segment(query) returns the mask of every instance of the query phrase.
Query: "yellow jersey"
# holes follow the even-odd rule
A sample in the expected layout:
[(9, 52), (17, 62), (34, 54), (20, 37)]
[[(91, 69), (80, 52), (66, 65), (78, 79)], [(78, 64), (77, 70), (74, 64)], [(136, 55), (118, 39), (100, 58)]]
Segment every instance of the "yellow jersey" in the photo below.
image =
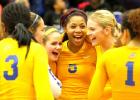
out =
[[(102, 95), (101, 100), (111, 100), (112, 98), (112, 90), (109, 82), (108, 81), (104, 89), (103, 96)], [(103, 51), (100, 45), (96, 46), (95, 47), (97, 54), (97, 61), (96, 65), (97, 67), (99, 63), (102, 58), (104, 52)], [(93, 77), (94, 77), (94, 76), (93, 75)]]
[(77, 53), (73, 53), (68, 49), (67, 45), (67, 41), (63, 43), (62, 47), (62, 51), (60, 55), (59, 59), (57, 63), (57, 75), (60, 80), (62, 83), (62, 94), (58, 100), (87, 100), (88, 89), (92, 78), (93, 73), (94, 74), (96, 63), (96, 53), (95, 48), (94, 48), (89, 44), (85, 42), (82, 47)]
[(48, 65), (48, 60), (46, 52), (44, 48), (39, 44), (32, 41), (31, 43), (29, 52), (27, 58), (25, 59), (27, 48), (26, 46), (18, 47), (18, 44), (16, 40), (11, 38), (6, 38), (0, 41), (0, 85), (0, 100), (53, 100), (53, 97), (51, 91), (49, 82)]
[(124, 47), (117, 48), (110, 50), (109, 50), (104, 54), (101, 62), (97, 68), (95, 73), (93, 81), (94, 81), (93, 84), (91, 84), (90, 90), (88, 96), (89, 96), (89, 100), (99, 100), (100, 96), (101, 98), (102, 92), (103, 90), (107, 80), (109, 80), (111, 84), (112, 90), (112, 99), (115, 100), (140, 100), (140, 81), (139, 77), (140, 73), (140, 61), (139, 63), (140, 55), (140, 48), (138, 47), (122, 46)]

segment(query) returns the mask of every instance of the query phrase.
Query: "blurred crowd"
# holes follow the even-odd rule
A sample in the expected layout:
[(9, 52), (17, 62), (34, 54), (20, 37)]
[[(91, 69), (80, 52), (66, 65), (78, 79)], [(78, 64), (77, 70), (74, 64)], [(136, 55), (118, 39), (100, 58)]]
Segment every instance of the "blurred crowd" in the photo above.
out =
[(2, 11), (2, 9), (7, 3), (12, 2), (18, 2), (23, 3), (28, 7), (30, 7), (31, 11), (36, 13), (40, 15), (44, 20), (45, 24), (49, 26), (54, 26), (58, 29), (60, 30), (59, 22), (60, 18), (61, 15), (70, 8), (78, 8), (83, 10), (88, 13), (89, 13), (98, 9), (106, 9), (111, 11), (114, 12), (115, 15), (117, 19), (117, 21), (121, 23), (121, 19), (120, 17), (121, 15), (124, 11), (139, 7), (140, 7), (140, 1), (138, 0), (0, 0), (0, 15)]

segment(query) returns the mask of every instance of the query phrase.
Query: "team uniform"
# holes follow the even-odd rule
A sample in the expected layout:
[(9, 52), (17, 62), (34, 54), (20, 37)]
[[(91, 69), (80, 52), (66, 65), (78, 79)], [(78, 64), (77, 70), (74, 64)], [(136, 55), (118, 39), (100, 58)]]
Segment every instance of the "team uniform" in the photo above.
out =
[(61, 81), (57, 78), (55, 76), (52, 71), (50, 67), (49, 67), (48, 71), (49, 69), (49, 76), (51, 89), (54, 97), (55, 98), (57, 99), (61, 94), (61, 90), (62, 86)]
[(94, 76), (94, 81), (91, 85), (89, 95), (89, 100), (97, 100), (99, 99), (101, 95), (106, 82), (109, 79), (112, 89), (112, 96), (113, 100), (140, 100), (140, 80), (139, 76), (140, 72), (140, 61), (139, 63), (140, 55), (140, 48), (138, 47), (123, 46), (123, 47), (113, 49), (108, 51), (104, 54), (101, 62), (97, 68), (97, 69)]
[(48, 64), (47, 60), (48, 61), (46, 52), (44, 48), (40, 45), (34, 42), (31, 42), (30, 49), (27, 58), (25, 59), (27, 48), (26, 46), (21, 46), (23, 47), (19, 48), (18, 45), (17, 41), (11, 38), (7, 38), (0, 41), (0, 85), (0, 100), (53, 100), (53, 96), (51, 92), (49, 83)]
[[(109, 82), (108, 82), (105, 87), (104, 90), (103, 97), (102, 95), (101, 100), (111, 100), (112, 98), (112, 92), (111, 87)], [(104, 52), (103, 51), (100, 45), (96, 46), (95, 47), (97, 54), (97, 62), (96, 66), (98, 66), (99, 63), (102, 58)], [(94, 77), (94, 76), (93, 75), (93, 77)]]
[(73, 53), (68, 49), (67, 44), (68, 41), (65, 41), (62, 46), (62, 51), (58, 60), (57, 65), (57, 75), (60, 80), (62, 83), (62, 94), (58, 100), (87, 100), (88, 89), (93, 75), (95, 71), (96, 61), (96, 53), (95, 48), (94, 48), (89, 44), (85, 42), (82, 47), (77, 53)]

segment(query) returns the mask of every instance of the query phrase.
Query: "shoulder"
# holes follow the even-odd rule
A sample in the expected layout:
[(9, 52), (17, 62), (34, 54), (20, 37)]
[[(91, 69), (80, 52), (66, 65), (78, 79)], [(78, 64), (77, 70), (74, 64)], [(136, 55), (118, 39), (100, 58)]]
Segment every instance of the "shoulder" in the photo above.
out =
[(15, 39), (11, 38), (5, 38), (1, 40), (0, 41), (0, 49), (4, 49), (4, 47), (8, 48), (7, 47), (13, 48), (17, 48), (18, 46), (17, 41)]
[(33, 41), (32, 41), (30, 46), (30, 50), (35, 53), (37, 54), (40, 53), (45, 52), (46, 54), (46, 51), (44, 47), (40, 44)]
[(36, 42), (32, 41), (31, 44), (31, 48), (35, 50), (39, 50), (44, 49), (42, 50), (46, 49), (40, 44)]
[(108, 59), (113, 59), (115, 57), (121, 57), (124, 53), (125, 51), (126, 53), (126, 49), (125, 46), (121, 46), (123, 47), (113, 48), (108, 50), (103, 54), (103, 58)]
[(5, 38), (1, 40), (0, 39), (0, 44), (7, 43), (14, 41), (17, 41), (11, 38)]
[(117, 53), (125, 50), (125, 46), (121, 46), (123, 47), (113, 48), (108, 50), (104, 53)]
[(67, 51), (68, 47), (67, 46), (68, 41), (66, 41), (62, 43), (62, 51)]

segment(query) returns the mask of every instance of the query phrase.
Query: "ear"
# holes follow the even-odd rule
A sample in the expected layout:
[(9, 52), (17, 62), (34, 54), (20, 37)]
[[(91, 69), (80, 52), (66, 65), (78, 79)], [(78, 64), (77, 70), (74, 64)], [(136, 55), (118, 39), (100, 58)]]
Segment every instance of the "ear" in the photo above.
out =
[(104, 34), (106, 35), (110, 35), (112, 31), (112, 30), (111, 26), (106, 26), (104, 29)]
[(130, 34), (128, 29), (124, 29), (121, 37), (121, 41), (123, 45), (127, 44), (130, 40)]

